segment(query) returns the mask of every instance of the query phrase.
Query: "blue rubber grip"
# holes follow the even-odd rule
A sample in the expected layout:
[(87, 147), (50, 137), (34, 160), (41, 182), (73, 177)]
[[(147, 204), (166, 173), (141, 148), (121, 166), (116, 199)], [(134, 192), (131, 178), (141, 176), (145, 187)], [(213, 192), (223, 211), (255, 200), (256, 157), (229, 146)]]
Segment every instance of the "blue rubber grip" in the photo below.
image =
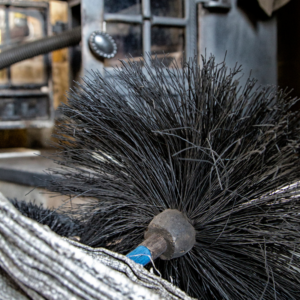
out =
[(143, 246), (138, 246), (137, 248), (132, 251), (128, 254), (126, 256), (135, 262), (144, 266), (150, 262), (151, 260), (151, 253), (149, 249), (147, 247)]

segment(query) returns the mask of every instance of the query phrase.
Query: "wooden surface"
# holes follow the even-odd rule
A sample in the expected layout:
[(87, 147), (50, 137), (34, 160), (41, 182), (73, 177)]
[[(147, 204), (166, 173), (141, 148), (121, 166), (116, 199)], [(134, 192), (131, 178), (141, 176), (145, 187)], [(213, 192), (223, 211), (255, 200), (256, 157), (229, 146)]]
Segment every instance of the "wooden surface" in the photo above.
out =
[[(57, 108), (61, 102), (66, 102), (66, 96), (65, 98), (66, 93), (69, 89), (69, 75), (68, 48), (65, 48), (52, 52), (52, 62), (53, 84), (53, 94), (54, 108)], [(50, 21), (53, 26), (57, 21), (65, 22), (63, 23), (68, 23), (68, 5), (66, 2), (58, 1), (49, 1), (50, 5)]]

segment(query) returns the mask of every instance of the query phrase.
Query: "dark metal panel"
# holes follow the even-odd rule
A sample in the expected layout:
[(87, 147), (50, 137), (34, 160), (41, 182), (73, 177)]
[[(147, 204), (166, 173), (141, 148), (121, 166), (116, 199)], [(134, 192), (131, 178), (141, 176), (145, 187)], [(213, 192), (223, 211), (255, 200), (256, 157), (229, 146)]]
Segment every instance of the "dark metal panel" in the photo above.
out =
[(232, 6), (231, 10), (223, 12), (205, 9), (200, 7), (199, 19), (200, 35), (199, 47), (201, 55), (207, 54), (208, 57), (211, 52), (216, 58), (217, 63), (223, 61), (227, 50), (226, 63), (230, 68), (234, 67), (236, 63), (242, 64), (244, 77), (240, 80), (243, 85), (252, 70), (252, 76), (258, 79), (260, 84), (265, 85), (270, 84), (277, 85), (277, 25), (275, 17), (269, 18), (260, 18), (258, 14), (250, 14), (249, 10), (243, 8), (235, 2)]

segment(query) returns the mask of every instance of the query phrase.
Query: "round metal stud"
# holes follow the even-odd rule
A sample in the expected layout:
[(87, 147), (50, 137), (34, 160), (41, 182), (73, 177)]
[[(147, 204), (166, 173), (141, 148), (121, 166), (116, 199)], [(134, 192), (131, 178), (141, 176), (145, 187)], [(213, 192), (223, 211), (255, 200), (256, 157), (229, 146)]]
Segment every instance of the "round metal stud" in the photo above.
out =
[(95, 31), (90, 35), (89, 40), (89, 44), (90, 48), (94, 55), (95, 55), (100, 58), (111, 58), (115, 56), (117, 52), (117, 46), (115, 42), (112, 37), (108, 34), (100, 31)]

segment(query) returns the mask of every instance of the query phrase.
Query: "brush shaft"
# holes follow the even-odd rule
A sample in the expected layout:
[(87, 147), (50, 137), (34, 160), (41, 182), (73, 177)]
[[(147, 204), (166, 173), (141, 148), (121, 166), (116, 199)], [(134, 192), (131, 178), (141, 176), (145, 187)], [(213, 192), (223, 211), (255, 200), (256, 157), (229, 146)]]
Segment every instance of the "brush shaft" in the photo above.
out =
[(154, 260), (162, 254), (167, 250), (167, 243), (166, 241), (161, 235), (157, 234), (153, 234), (140, 245), (128, 254), (126, 256), (137, 263), (142, 265), (144, 266), (148, 264), (151, 260)]
[(153, 234), (148, 238), (140, 245), (142, 245), (146, 247), (150, 250), (152, 259), (154, 260), (162, 254), (167, 250), (167, 243), (165, 239), (161, 235), (157, 234)]

